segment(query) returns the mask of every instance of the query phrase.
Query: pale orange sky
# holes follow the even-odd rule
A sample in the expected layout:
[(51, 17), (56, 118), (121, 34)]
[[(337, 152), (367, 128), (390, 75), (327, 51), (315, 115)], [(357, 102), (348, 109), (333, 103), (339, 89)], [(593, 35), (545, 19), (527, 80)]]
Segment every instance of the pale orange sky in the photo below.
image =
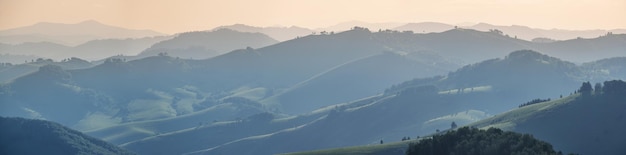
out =
[(327, 27), (341, 22), (350, 21), (381, 22), (423, 22), (428, 21), (455, 24), (466, 22), (484, 22), (499, 25), (524, 25), (537, 28), (584, 29), (605, 29), (626, 28), (626, 0), (0, 0), (0, 30), (30, 25), (40, 22), (73, 23), (92, 19), (106, 24), (136, 29), (150, 29), (170, 34), (180, 32), (195, 30), (206, 30), (218, 26), (239, 23), (258, 26), (272, 26), (276, 25), (289, 26), (295, 25), (310, 28)]

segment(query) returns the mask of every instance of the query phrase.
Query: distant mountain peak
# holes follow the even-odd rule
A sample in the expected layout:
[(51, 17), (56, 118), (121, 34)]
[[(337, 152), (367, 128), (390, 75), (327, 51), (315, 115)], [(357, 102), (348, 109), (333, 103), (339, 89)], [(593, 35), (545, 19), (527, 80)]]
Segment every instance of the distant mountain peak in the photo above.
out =
[(140, 38), (158, 36), (166, 35), (165, 34), (150, 30), (140, 30), (108, 25), (94, 20), (88, 20), (71, 24), (47, 22), (42, 22), (27, 26), (4, 30), (0, 30), (0, 36), (6, 37), (0, 41), (15, 44), (27, 42), (40, 42), (45, 41), (52, 42), (69, 46), (75, 46), (92, 40), (101, 39), (126, 38)]
[(91, 24), (102, 25), (106, 25), (102, 23), (95, 20), (87, 20), (83, 21), (76, 24)]

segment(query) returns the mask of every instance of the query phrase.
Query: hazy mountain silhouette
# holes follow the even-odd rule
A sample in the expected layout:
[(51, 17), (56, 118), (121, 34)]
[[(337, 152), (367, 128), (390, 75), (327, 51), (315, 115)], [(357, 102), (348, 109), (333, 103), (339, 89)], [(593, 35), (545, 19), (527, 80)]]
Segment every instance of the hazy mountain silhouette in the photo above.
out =
[(235, 25), (230, 25), (217, 27), (212, 30), (227, 29), (229, 29), (241, 32), (262, 33), (267, 35), (279, 41), (285, 41), (312, 34), (315, 31), (305, 28), (295, 26), (287, 27), (258, 27), (241, 24), (233, 24)]
[(240, 32), (228, 29), (221, 29), (213, 31), (206, 31), (182, 33), (171, 39), (162, 41), (153, 45), (138, 55), (143, 57), (156, 55), (159, 53), (166, 53), (171, 56), (183, 58), (204, 59), (209, 58), (229, 52), (233, 50), (247, 48), (245, 47), (259, 48), (277, 43), (279, 42), (264, 34), (258, 33)]
[(626, 43), (626, 34), (609, 34), (598, 37), (587, 39), (575, 39), (560, 41), (549, 43), (540, 43), (534, 44), (534, 47), (544, 53), (566, 60), (580, 63), (587, 62), (614, 57), (622, 57), (626, 56)]
[(48, 42), (30, 42), (13, 45), (6, 45), (0, 46), (0, 53), (16, 55), (32, 55), (40, 57), (53, 59), (57, 61), (68, 58), (75, 57), (88, 60), (98, 60), (117, 55), (136, 55), (155, 43), (171, 38), (166, 36), (164, 37), (150, 37), (134, 39), (112, 39), (92, 40), (76, 46), (69, 46)]
[(20, 118), (12, 118), (0, 117), (0, 124), (2, 127), (0, 130), (0, 136), (3, 137), (0, 141), (0, 154), (17, 154), (30, 155), (45, 154), (56, 155), (79, 154), (92, 154), (96, 155), (119, 154), (135, 154), (106, 142), (83, 134), (79, 132), (56, 123), (43, 120), (35, 120)]
[(575, 30), (553, 29), (545, 29), (531, 28), (527, 26), (516, 25), (508, 26), (502, 26), (494, 25), (486, 23), (480, 23), (475, 25), (463, 28), (467, 28), (482, 31), (488, 31), (491, 29), (497, 29), (510, 36), (516, 36), (521, 39), (527, 40), (529, 41), (536, 38), (548, 38), (558, 40), (566, 40), (575, 39), (579, 37), (584, 38), (595, 38), (602, 35), (606, 35), (609, 31), (616, 34), (626, 34), (626, 29), (600, 30)]
[(447, 31), (455, 28), (453, 27), (455, 26), (451, 25), (442, 23), (432, 22), (422, 22), (420, 23), (408, 23), (404, 25), (397, 27), (393, 28), (394, 30), (403, 31), (412, 31), (415, 33), (437, 33)]
[(165, 34), (149, 30), (135, 30), (112, 26), (106, 25), (93, 20), (89, 20), (78, 23), (72, 24), (51, 23), (43, 22), (28, 26), (10, 29), (0, 31), (0, 42), (6, 43), (17, 44), (27, 42), (52, 42), (69, 46), (73, 46), (81, 44), (91, 40), (102, 39), (111, 39), (116, 38), (120, 39), (133, 38), (141, 38), (146, 37), (161, 36)]

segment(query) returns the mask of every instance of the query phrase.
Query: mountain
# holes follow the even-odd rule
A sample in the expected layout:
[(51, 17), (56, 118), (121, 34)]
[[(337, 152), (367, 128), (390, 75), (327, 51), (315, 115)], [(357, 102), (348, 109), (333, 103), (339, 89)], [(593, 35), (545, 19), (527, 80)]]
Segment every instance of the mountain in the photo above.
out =
[(0, 42), (4, 43), (17, 44), (28, 42), (51, 42), (68, 46), (73, 46), (81, 44), (91, 40), (102, 39), (115, 39), (138, 38), (159, 36), (163, 36), (164, 34), (150, 30), (135, 30), (112, 26), (107, 25), (91, 20), (73, 24), (50, 23), (44, 22), (28, 26), (10, 29), (0, 31)]
[[(581, 38), (554, 42), (548, 44), (542, 43), (534, 44), (534, 47), (547, 54), (549, 54), (566, 60), (580, 63), (593, 61), (601, 59), (605, 59), (615, 57), (622, 57), (626, 56), (624, 43), (626, 42), (626, 34), (609, 34), (594, 38), (586, 39)], [(592, 51), (598, 51), (596, 52), (590, 52)]]
[(279, 42), (264, 34), (258, 33), (240, 32), (228, 29), (221, 29), (213, 31), (207, 32), (206, 31), (182, 33), (171, 39), (162, 41), (155, 44), (138, 55), (143, 57), (156, 55), (160, 53), (166, 53), (171, 56), (175, 57), (199, 59), (206, 59), (238, 49), (242, 49), (247, 47), (256, 48), (260, 48), (277, 43)]
[(412, 31), (416, 33), (438, 33), (450, 30), (455, 28), (455, 26), (447, 24), (434, 22), (423, 22), (419, 23), (408, 23), (404, 25), (402, 25), (398, 27), (393, 28), (393, 30), (404, 31)]
[(589, 86), (589, 90), (579, 89), (579, 93), (559, 99), (525, 106), (498, 115), (469, 125), (482, 128), (495, 127), (516, 132), (533, 134), (537, 138), (552, 143), (556, 149), (568, 152), (573, 152), (583, 154), (620, 154), (626, 151), (622, 146), (626, 143), (623, 138), (625, 135), (620, 129), (625, 127), (623, 123), (616, 123), (624, 120), (623, 110), (626, 106), (623, 101), (626, 99), (623, 94), (626, 93), (626, 82), (618, 80), (604, 82), (601, 86), (593, 89)]
[[(462, 29), (458, 28), (440, 33), (418, 34), (409, 35), (411, 33), (403, 32), (408, 35), (397, 35), (399, 32), (395, 32), (397, 36), (388, 38), (388, 44), (393, 43), (403, 45), (404, 48), (414, 48), (411, 50), (427, 50), (438, 54), (446, 58), (459, 61), (464, 64), (482, 61), (494, 57), (503, 57), (507, 54), (501, 51), (511, 51), (523, 49), (528, 49), (551, 55), (565, 60), (580, 63), (587, 62), (614, 57), (621, 57), (625, 56), (625, 52), (619, 52), (626, 50), (626, 38), (626, 34), (611, 34), (589, 39), (575, 39), (545, 43), (531, 42), (514, 38), (499, 31), (492, 31), (486, 32), (468, 29)], [(399, 36), (409, 36), (407, 37), (397, 37)], [(394, 34), (392, 31), (387, 33)]]
[(530, 41), (536, 38), (548, 38), (556, 40), (569, 40), (579, 38), (595, 38), (600, 36), (605, 35), (610, 32), (616, 34), (626, 34), (626, 29), (600, 30), (575, 30), (553, 29), (544, 29), (532, 28), (525, 26), (518, 25), (506, 26), (501, 26), (484, 23), (480, 23), (475, 25), (466, 27), (465, 28), (473, 29), (481, 31), (488, 31), (492, 29), (497, 29), (510, 36), (514, 36), (518, 38)]
[(267, 35), (281, 42), (284, 41), (294, 39), (298, 37), (302, 37), (314, 33), (315, 31), (305, 28), (295, 26), (287, 27), (258, 27), (241, 24), (233, 24), (235, 25), (230, 25), (217, 27), (213, 29), (213, 31), (223, 29), (229, 29), (241, 32), (260, 33), (266, 34)]
[(168, 39), (172, 37), (151, 37), (132, 39), (128, 38), (126, 39), (109, 39), (93, 40), (74, 46), (70, 46), (49, 42), (29, 42), (12, 45), (8, 45), (0, 46), (0, 53), (4, 54), (19, 55), (31, 55), (40, 57), (53, 59), (59, 61), (68, 58), (75, 57), (92, 61), (98, 60), (117, 55), (136, 55), (154, 44), (160, 41)]
[(0, 141), (0, 154), (21, 154), (25, 155), (46, 154), (56, 155), (79, 154), (92, 154), (96, 155), (117, 154), (135, 154), (106, 142), (83, 134), (75, 130), (63, 126), (57, 123), (43, 120), (36, 120), (20, 118), (0, 117), (0, 125), (3, 127), (0, 130), (0, 136), (3, 137)]

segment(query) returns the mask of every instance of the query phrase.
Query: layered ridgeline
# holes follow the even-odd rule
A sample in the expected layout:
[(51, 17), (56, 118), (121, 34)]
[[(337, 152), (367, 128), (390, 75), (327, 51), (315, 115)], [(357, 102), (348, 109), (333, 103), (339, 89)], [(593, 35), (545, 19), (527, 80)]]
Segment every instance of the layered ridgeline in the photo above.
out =
[[(70, 46), (48, 42), (31, 42), (12, 45), (8, 44), (0, 44), (0, 54), (11, 54), (6, 56), (26, 55), (30, 55), (59, 60), (71, 57), (75, 57), (95, 61), (104, 59), (110, 57), (117, 58), (115, 57), (131, 60), (154, 56), (160, 53), (166, 53), (171, 56), (189, 59), (205, 59), (229, 52), (233, 50), (248, 47), (258, 48), (263, 47), (279, 42), (261, 33), (247, 33), (235, 31), (227, 29), (219, 29), (221, 30), (209, 31), (188, 32), (170, 36), (151, 37), (132, 39), (109, 39), (93, 40), (74, 46)], [(23, 63), (24, 59), (16, 59), (9, 63)]]
[[(439, 23), (412, 23), (395, 28), (391, 27), (387, 28), (401, 31), (410, 30), (419, 34), (407, 31), (409, 38), (393, 36), (394, 40), (416, 47), (415, 49), (447, 53), (452, 50), (452, 54), (445, 56), (452, 56), (458, 58), (465, 64), (476, 62), (487, 58), (503, 56), (493, 53), (484, 55), (493, 51), (509, 51), (521, 49), (531, 49), (541, 51), (566, 60), (579, 63), (616, 56), (623, 56), (624, 30), (596, 31), (583, 31), (579, 32), (560, 30), (542, 30), (519, 26), (498, 26), (481, 23), (464, 29), (453, 28), (453, 26)], [(144, 33), (137, 30), (130, 30), (104, 25), (94, 21), (86, 21), (75, 24), (40, 23), (29, 27), (0, 31), (0, 54), (11, 54), (2, 56), (17, 60), (10, 63), (23, 62), (25, 56), (35, 56), (59, 60), (70, 57), (76, 57), (89, 60), (95, 60), (114, 55), (134, 55), (155, 43), (175, 36), (159, 37), (154, 36), (165, 36), (157, 33)], [(168, 48), (152, 48), (144, 53), (142, 57), (168, 51), (174, 56), (188, 58), (192, 56), (196, 59), (205, 58), (247, 46), (258, 48), (271, 44), (271, 39), (250, 35), (233, 34), (222, 35), (207, 31), (177, 34), (185, 36), (163, 44)], [(215, 28), (213, 31), (220, 31), (227, 29), (249, 33), (262, 33), (280, 41), (289, 40), (315, 33), (311, 30), (295, 27), (284, 28), (278, 27), (253, 27), (239, 24)], [(220, 48), (236, 43), (238, 47), (225, 50)], [(320, 34), (333, 34), (340, 31), (330, 32), (321, 30)], [(540, 37), (531, 42), (522, 40), (532, 40), (527, 37)], [(348, 29), (347, 25), (342, 25), (341, 31)], [(387, 40), (390, 38), (381, 38), (373, 37), (377, 40)], [(397, 31), (387, 30), (383, 32), (389, 32), (402, 33)], [(475, 32), (492, 34), (494, 35), (475, 34)], [(591, 53), (587, 51), (604, 51), (599, 53)], [(33, 34), (44, 35), (39, 37), (32, 37)], [(353, 23), (349, 27), (356, 25), (365, 23)], [(460, 29), (467, 32), (457, 33)], [(468, 41), (464, 36), (471, 36)], [(473, 46), (483, 44), (489, 46)], [(504, 50), (501, 46), (509, 47)], [(238, 36), (244, 36), (234, 40)], [(249, 44), (237, 44), (244, 42)], [(458, 46), (447, 46), (453, 44)], [(392, 49), (396, 47), (389, 45)], [(578, 57), (572, 55), (582, 55)]]
[[(451, 121), (461, 125), (473, 122), (497, 113), (513, 108), (533, 98), (557, 98), (562, 94), (566, 95), (582, 81), (585, 74), (577, 65), (531, 51), (518, 51), (510, 54), (504, 59), (494, 59), (471, 65), (444, 76), (408, 81), (390, 88), (383, 94), (341, 104), (333, 105), (317, 110), (308, 115), (301, 115), (284, 119), (277, 119), (259, 128), (283, 128), (255, 136), (243, 136), (236, 123), (231, 124), (228, 130), (215, 127), (208, 127), (195, 130), (183, 130), (124, 144), (126, 148), (143, 153), (164, 151), (176, 154), (187, 150), (199, 150), (193, 152), (200, 154), (269, 154), (358, 145), (375, 144), (381, 140), (390, 141), (399, 140), (403, 137), (429, 134), (437, 130), (449, 129)], [(215, 133), (219, 131), (223, 135), (241, 135), (222, 145), (208, 143), (210, 138), (201, 133)], [(206, 145), (172, 145), (177, 139), (186, 139), (194, 144), (204, 141)], [(279, 124), (299, 124), (295, 121), (308, 119), (312, 117), (319, 118), (312, 121), (284, 128)], [(151, 146), (170, 146), (177, 149), (162, 150), (151, 148)], [(539, 73), (543, 76), (527, 77), (532, 73)], [(237, 149), (244, 146), (249, 149)], [(524, 87), (518, 83), (525, 83)]]
[(45, 154), (56, 155), (81, 154), (104, 155), (116, 154), (121, 155), (130, 155), (134, 153), (118, 147), (101, 140), (85, 135), (75, 130), (63, 126), (57, 123), (41, 120), (35, 120), (20, 118), (0, 117), (0, 126), (3, 126), (0, 130), (0, 154), (11, 154), (32, 155)]
[(233, 50), (247, 47), (258, 48), (274, 44), (279, 42), (262, 33), (257, 33), (241, 32), (228, 29), (219, 29), (214, 31), (207, 31), (189, 32), (177, 34), (174, 38), (162, 41), (155, 44), (146, 49), (137, 56), (141, 57), (154, 56), (160, 53), (168, 53), (170, 56), (190, 59), (206, 59), (229, 52)]
[[(110, 59), (92, 68), (76, 70), (48, 72), (41, 71), (27, 75), (3, 86), (13, 93), (7, 93), (1, 98), (7, 105), (15, 105), (16, 109), (6, 108), (2, 113), (23, 113), (17, 116), (29, 117), (33, 111), (45, 118), (60, 116), (54, 114), (55, 108), (47, 109), (31, 108), (36, 105), (57, 104), (73, 104), (78, 101), (82, 104), (97, 104), (105, 107), (88, 110), (73, 110), (77, 117), (68, 117), (68, 119), (50, 119), (69, 126), (76, 126), (78, 121), (95, 116), (114, 123), (172, 117), (198, 111), (208, 107), (201, 104), (217, 102), (229, 96), (239, 96), (262, 102), (271, 110), (280, 110), (286, 113), (296, 113), (305, 112), (326, 105), (348, 101), (376, 94), (389, 85), (408, 79), (444, 73), (452, 69), (455, 65), (435, 55), (430, 59), (420, 59), (424, 54), (417, 52), (406, 54), (395, 52), (382, 52), (389, 50), (367, 37), (373, 34), (363, 30), (355, 30), (338, 34), (309, 36), (258, 49), (250, 48), (231, 52), (214, 58), (202, 60), (187, 60), (163, 55), (132, 61), (121, 59)], [(322, 87), (345, 87), (358, 86), (353, 89), (362, 91), (341, 99), (343, 93), (338, 91), (327, 93), (337, 96), (328, 101), (319, 99), (306, 109), (297, 110), (283, 109), (280, 100), (290, 94), (298, 94), (297, 92), (306, 88), (306, 83), (317, 81), (327, 83)], [(343, 83), (349, 79), (358, 79), (358, 75), (344, 73), (348, 67), (357, 68), (347, 70), (362, 76), (378, 75), (379, 79), (365, 79), (356, 83)], [(69, 75), (61, 83), (51, 80), (37, 81), (40, 79), (28, 77), (45, 77), (49, 74), (57, 74)], [(93, 94), (91, 95), (50, 95), (44, 92), (67, 92), (71, 94)], [(382, 64), (378, 66), (380, 72), (367, 72), (367, 68), (374, 64)], [(140, 117), (130, 116), (134, 113), (149, 112), (155, 113), (150, 116)], [(451, 64), (446, 67), (440, 68), (435, 64)], [(369, 83), (381, 83), (381, 85), (366, 85)], [(423, 64), (421, 68), (409, 67)], [(344, 92), (351, 92), (347, 89), (340, 89)], [(283, 93), (293, 90), (297, 93)], [(82, 122), (100, 122), (87, 120)], [(31, 83), (46, 83), (38, 85)], [(263, 100), (270, 97), (273, 100)], [(145, 104), (150, 106), (137, 106)]]
[(91, 20), (73, 24), (52, 23), (43, 22), (28, 26), (4, 30), (0, 31), (0, 42), (10, 44), (17, 44), (29, 42), (50, 42), (70, 46), (78, 45), (92, 40), (107, 39), (115, 39), (138, 38), (161, 36), (165, 35), (165, 34), (149, 30), (137, 30), (129, 29), (107, 25)]
[(215, 28), (212, 30), (229, 29), (241, 32), (263, 33), (277, 40), (282, 42), (283, 41), (289, 40), (308, 35), (309, 35), (316, 32), (315, 31), (308, 29), (300, 27), (295, 26), (287, 27), (258, 27), (241, 24), (233, 24), (235, 25), (230, 25), (222, 26)]
[[(386, 31), (372, 33), (366, 29), (356, 28), (354, 30), (332, 34), (312, 35), (271, 45), (266, 47), (237, 50), (205, 60), (190, 60), (162, 55), (136, 60), (110, 59), (95, 67), (76, 70), (64, 70), (60, 67), (44, 66), (39, 71), (22, 77), (2, 86), (2, 115), (44, 118), (83, 130), (91, 130), (93, 134), (129, 147), (140, 142), (148, 146), (160, 136), (170, 136), (175, 140), (180, 133), (206, 142), (206, 137), (194, 135), (225, 129), (224, 135), (236, 135), (208, 145), (189, 147), (176, 141), (169, 144), (181, 144), (179, 153), (201, 150), (228, 152), (253, 140), (265, 141), (269, 144), (285, 143), (286, 137), (323, 134), (318, 139), (292, 148), (302, 150), (365, 144), (383, 139), (399, 139), (404, 136), (416, 134), (425, 134), (449, 125), (449, 119), (469, 123), (491, 114), (507, 110), (533, 98), (555, 98), (573, 88), (571, 84), (594, 78), (603, 79), (606, 74), (593, 74), (577, 65), (531, 51), (523, 51), (506, 54), (514, 49), (522, 48), (525, 42), (496, 33), (459, 29), (436, 34), (417, 34)], [(241, 127), (233, 124), (266, 111), (276, 118), (269, 122), (282, 120), (280, 125), (254, 125), (267, 129), (260, 132), (244, 132), (237, 134), (230, 132)], [(415, 80), (384, 90), (393, 84), (418, 77), (427, 77), (453, 71), (459, 64), (450, 62), (457, 59), (475, 60), (500, 54), (503, 58), (491, 60), (469, 66), (444, 76)], [(350, 131), (357, 131), (350, 141), (331, 141)], [(412, 98), (402, 94), (422, 91), (423, 87), (428, 95), (422, 98)], [(287, 148), (277, 147), (273, 153), (294, 151)], [(452, 56), (453, 50), (468, 51), (458, 56)], [(330, 132), (329, 126), (338, 126), (344, 129)], [(401, 117), (412, 118), (397, 122), (388, 120)], [(229, 113), (217, 113), (218, 109), (230, 109)], [(381, 122), (380, 128), (364, 131)], [(541, 71), (542, 76), (534, 76), (533, 70)], [(458, 49), (443, 43), (458, 44)], [(234, 97), (244, 98), (247, 100), (228, 100)], [(477, 47), (493, 47), (483, 51)], [(207, 130), (191, 130), (200, 126)], [(284, 114), (295, 115), (284, 119)], [(361, 118), (370, 118), (378, 121), (370, 121)], [(324, 106), (323, 110), (310, 112)], [(92, 130), (108, 126), (112, 128)], [(548, 82), (556, 84), (551, 88)], [(309, 112), (303, 116), (294, 116)], [(600, 67), (593, 70), (604, 70)], [(447, 107), (439, 104), (452, 105)]]
[[(68, 58), (75, 57), (92, 61), (104, 59), (108, 57), (119, 55), (136, 55), (158, 42), (172, 38), (171, 36), (159, 36), (155, 37), (135, 38), (113, 39), (105, 39), (91, 40), (84, 43), (73, 46), (64, 45), (50, 42), (29, 42), (17, 44), (8, 44), (0, 45), (0, 54), (7, 54), (6, 56), (18, 57), (16, 56), (34, 56), (59, 61)], [(31, 59), (23, 59), (14, 59), (6, 62), (17, 64), (31, 61)]]

